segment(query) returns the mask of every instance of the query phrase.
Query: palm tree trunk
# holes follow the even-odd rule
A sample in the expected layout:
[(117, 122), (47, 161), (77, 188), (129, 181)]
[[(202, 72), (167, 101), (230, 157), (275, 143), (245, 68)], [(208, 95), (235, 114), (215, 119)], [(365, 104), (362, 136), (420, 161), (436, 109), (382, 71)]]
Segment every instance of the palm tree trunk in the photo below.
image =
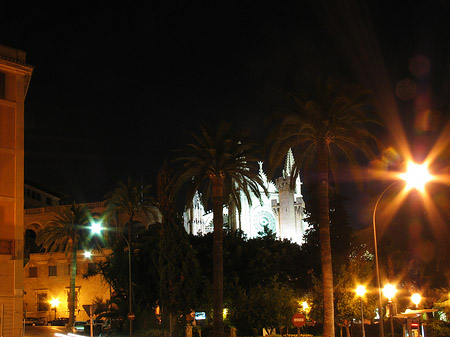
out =
[(76, 281), (77, 265), (77, 246), (75, 241), (73, 245), (71, 257), (70, 283), (69, 306), (69, 327), (73, 326), (73, 324), (75, 320), (75, 301), (76, 297), (75, 290)]
[(213, 218), (214, 227), (213, 240), (213, 337), (223, 337), (224, 332), (223, 325), (223, 179), (219, 176), (214, 176), (212, 180)]
[[(132, 233), (131, 235), (132, 226), (131, 226), (133, 219), (131, 216), (128, 222), (128, 256), (129, 282), (129, 314), (133, 313), (132, 308), (133, 308), (132, 303), (133, 298), (132, 295), (132, 285), (131, 256), (131, 243)], [(129, 337), (132, 337), (133, 327), (133, 320), (129, 319)]]
[(329, 201), (329, 184), (328, 173), (329, 175), (328, 150), (324, 141), (323, 143), (318, 145), (318, 161), (319, 183), (318, 189), (319, 205), (319, 230), (321, 253), (322, 279), (323, 291), (324, 322), (323, 331), (323, 337), (335, 337), (334, 314), (333, 276), (332, 265), (332, 258), (330, 238)]

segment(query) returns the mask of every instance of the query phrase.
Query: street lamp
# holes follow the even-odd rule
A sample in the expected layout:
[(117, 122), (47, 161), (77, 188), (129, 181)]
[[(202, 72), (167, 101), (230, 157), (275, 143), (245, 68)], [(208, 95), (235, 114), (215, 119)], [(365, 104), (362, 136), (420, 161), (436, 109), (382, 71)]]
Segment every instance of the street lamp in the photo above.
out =
[[(129, 335), (132, 337), (132, 321), (134, 320), (135, 316), (132, 310), (132, 272), (131, 267), (132, 269), (131, 260), (131, 223), (129, 223), (129, 230), (128, 239), (123, 235), (128, 248), (128, 252), (129, 278), (129, 310), (128, 317), (130, 324), (130, 330)], [(90, 229), (92, 234), (94, 235), (96, 234), (101, 235), (101, 231), (105, 229), (102, 225), (101, 220), (100, 222), (92, 221)], [(91, 255), (87, 256), (86, 254), (90, 254), (86, 251), (84, 256), (89, 257)]]
[(85, 258), (91, 258), (92, 256), (92, 252), (90, 251), (85, 251), (84, 254)]
[(105, 229), (102, 226), (101, 222), (93, 221), (90, 228), (91, 229), (91, 233), (95, 235), (96, 234), (101, 235), (101, 230)]
[(357, 296), (361, 297), (360, 298), (361, 304), (361, 314), (362, 332), (362, 336), (365, 337), (364, 317), (363, 310), (363, 296), (364, 296), (366, 292), (366, 288), (362, 285), (358, 285), (355, 291), (356, 291)]
[(401, 182), (406, 182), (406, 189), (409, 190), (413, 188), (423, 192), (426, 183), (433, 179), (432, 175), (428, 172), (427, 163), (419, 164), (409, 162), (407, 165), (407, 171), (397, 176), (401, 179), (395, 181), (385, 188), (385, 189), (380, 195), (375, 204), (372, 218), (373, 230), (374, 244), (375, 262), (378, 291), (378, 308), (380, 320), (379, 321), (379, 330), (380, 337), (384, 337), (384, 331), (382, 309), (382, 293), (380, 279), (379, 265), (377, 243), (376, 220), (376, 213), (380, 201), (386, 192), (393, 186)]
[(132, 269), (131, 260), (131, 246), (129, 240), (131, 241), (130, 236), (129, 234), (129, 239), (128, 241), (124, 235), (123, 236), (128, 247), (128, 251), (129, 279), (129, 311), (128, 316), (130, 327), (129, 333), (130, 337), (132, 337), (132, 323), (134, 319), (135, 316), (132, 310), (132, 272), (131, 267)]
[(302, 307), (302, 308), (305, 313), (309, 313), (310, 309), (309, 305), (308, 305), (307, 301), (304, 301), (301, 303)]
[(396, 287), (394, 285), (390, 284), (386, 284), (383, 289), (383, 292), (384, 296), (388, 298), (389, 308), (390, 306), (390, 312), (391, 332), (391, 336), (393, 337), (394, 335), (393, 316), (393, 306), (392, 299), (397, 291)]
[(421, 299), (421, 295), (418, 293), (414, 293), (411, 297), (412, 302), (415, 304), (416, 310), (418, 307), (419, 302), (420, 304)]
[(52, 298), (51, 302), (50, 300), (51, 307), (53, 307), (55, 312), (55, 319), (56, 321), (57, 309), (57, 308), (59, 304), (60, 303), (59, 298)]

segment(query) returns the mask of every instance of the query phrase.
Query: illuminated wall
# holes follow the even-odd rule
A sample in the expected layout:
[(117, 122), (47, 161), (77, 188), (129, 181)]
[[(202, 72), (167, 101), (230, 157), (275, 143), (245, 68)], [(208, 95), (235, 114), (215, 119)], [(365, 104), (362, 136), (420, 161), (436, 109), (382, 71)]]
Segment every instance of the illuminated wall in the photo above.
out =
[[(24, 268), (24, 305), (27, 317), (37, 317), (42, 319), (46, 322), (57, 317), (69, 318), (68, 297), (70, 286), (70, 257), (62, 253), (38, 253), (30, 255), (30, 259)], [(110, 299), (110, 287), (103, 279), (101, 275), (97, 275), (86, 279), (82, 277), (94, 263), (105, 260), (105, 256), (109, 255), (111, 251), (105, 248), (102, 253), (94, 252), (92, 257), (86, 258), (83, 251), (78, 251), (77, 257), (76, 296), (76, 306), (75, 310), (76, 320), (88, 320), (88, 315), (84, 310), (82, 305), (92, 304), (94, 299), (97, 297), (105, 301)], [(56, 309), (50, 303), (53, 299), (57, 299), (58, 303)]]
[[(287, 154), (282, 177), (276, 179), (275, 184), (269, 180), (263, 170), (262, 163), (260, 163), (260, 175), (270, 195), (265, 196), (261, 188), (261, 202), (253, 195), (250, 205), (243, 194), (241, 194), (241, 214), (229, 210), (224, 207), (224, 221), (229, 222), (230, 228), (242, 230), (248, 238), (253, 238), (259, 236), (266, 226), (276, 234), (277, 238), (282, 239), (287, 239), (298, 244), (303, 244), (303, 236), (308, 226), (304, 219), (304, 212), (305, 206), (301, 190), (301, 182), (298, 176), (295, 183), (295, 188), (291, 188), (290, 172), (294, 164), (294, 160), (291, 149)], [(205, 211), (200, 199), (198, 191), (193, 200), (192, 207), (186, 210), (184, 217), (184, 223), (186, 231), (191, 234), (205, 234), (213, 231), (213, 215), (212, 211)]]
[(24, 103), (33, 68), (25, 64), (26, 58), (25, 52), (0, 45), (0, 332), (3, 337), (16, 336), (22, 336), (23, 302), (23, 207), (24, 201), (23, 197), (24, 183)]

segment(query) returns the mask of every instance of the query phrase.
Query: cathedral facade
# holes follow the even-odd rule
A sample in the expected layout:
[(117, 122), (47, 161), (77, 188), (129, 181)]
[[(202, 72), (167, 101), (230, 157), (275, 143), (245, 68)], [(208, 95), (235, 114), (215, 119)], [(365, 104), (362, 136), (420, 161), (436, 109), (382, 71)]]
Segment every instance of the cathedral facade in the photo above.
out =
[[(265, 227), (274, 232), (279, 239), (287, 239), (298, 244), (302, 243), (307, 224), (304, 220), (304, 210), (305, 206), (301, 190), (301, 182), (299, 176), (295, 182), (295, 187), (291, 188), (291, 179), (290, 174), (294, 161), (293, 156), (290, 150), (286, 156), (286, 160), (282, 176), (273, 181), (269, 181), (263, 170), (262, 164), (260, 161), (260, 175), (263, 180), (268, 191), (268, 197), (261, 191), (262, 198), (260, 202), (254, 195), (251, 204), (247, 202), (244, 195), (241, 196), (241, 203), (242, 207), (240, 215), (237, 211), (224, 208), (224, 219), (230, 228), (242, 230), (248, 238), (253, 238), (261, 235)], [(199, 235), (208, 233), (213, 231), (213, 215), (212, 211), (205, 211), (200, 199), (199, 192), (194, 197), (191, 209), (187, 209), (184, 215), (184, 222), (186, 231), (190, 234)]]

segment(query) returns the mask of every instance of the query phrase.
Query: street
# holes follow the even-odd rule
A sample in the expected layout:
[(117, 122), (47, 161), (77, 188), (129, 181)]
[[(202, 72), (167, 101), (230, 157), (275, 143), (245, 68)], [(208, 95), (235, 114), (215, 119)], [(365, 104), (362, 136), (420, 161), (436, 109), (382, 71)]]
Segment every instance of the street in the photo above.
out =
[(25, 326), (25, 337), (54, 337), (54, 334), (60, 332), (58, 333), (63, 333), (65, 328), (61, 326)]

